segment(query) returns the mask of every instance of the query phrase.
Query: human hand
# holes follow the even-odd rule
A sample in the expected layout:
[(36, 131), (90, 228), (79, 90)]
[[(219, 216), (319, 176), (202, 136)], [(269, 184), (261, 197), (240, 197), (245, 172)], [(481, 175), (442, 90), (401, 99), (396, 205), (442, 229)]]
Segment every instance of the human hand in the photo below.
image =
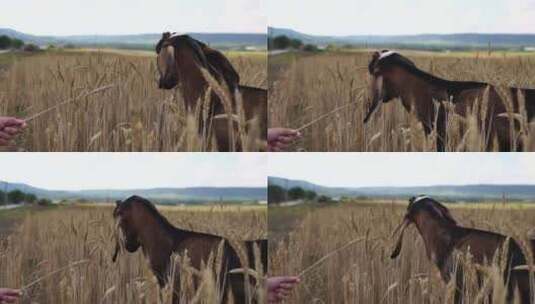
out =
[(0, 288), (0, 302), (1, 304), (6, 303), (13, 303), (20, 297), (21, 293), (21, 291), (16, 289), (4, 288)]
[(268, 304), (274, 304), (279, 303), (283, 300), (290, 294), (292, 290), (300, 281), (299, 277), (272, 277), (267, 279), (268, 299)]
[(26, 122), (23, 120), (11, 117), (0, 117), (0, 146), (4, 145), (8, 145), (10, 141), (26, 127)]
[(271, 152), (278, 152), (282, 151), (287, 148), (290, 144), (301, 137), (301, 133), (299, 131), (287, 128), (269, 128), (268, 131), (268, 150)]

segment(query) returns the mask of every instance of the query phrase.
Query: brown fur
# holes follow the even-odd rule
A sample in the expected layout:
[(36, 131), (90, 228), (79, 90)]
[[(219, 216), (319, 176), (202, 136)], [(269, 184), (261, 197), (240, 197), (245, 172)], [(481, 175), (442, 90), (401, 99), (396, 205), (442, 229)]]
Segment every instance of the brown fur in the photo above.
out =
[[(170, 267), (171, 255), (175, 253), (183, 255), (187, 252), (192, 266), (197, 269), (201, 269), (201, 264), (206, 262), (211, 254), (217, 254), (217, 249), (223, 243), (223, 268), (218, 270), (221, 281), (220, 287), (223, 292), (223, 304), (228, 296), (228, 288), (231, 287), (234, 297), (235, 303), (245, 303), (245, 285), (244, 276), (237, 274), (228, 274), (227, 272), (233, 269), (242, 268), (244, 264), (240, 259), (235, 249), (230, 245), (229, 241), (219, 236), (176, 228), (171, 224), (160, 214), (152, 203), (138, 196), (133, 196), (122, 202), (118, 201), (113, 214), (114, 218), (119, 221), (119, 226), (124, 236), (124, 246), (128, 252), (135, 252), (140, 247), (147, 258), (161, 288), (167, 284), (168, 277), (171, 271)], [(267, 270), (267, 240), (257, 240), (255, 241), (245, 241), (244, 245), (247, 252), (249, 268), (255, 269), (255, 258), (254, 251), (255, 245), (259, 250), (264, 274)], [(179, 274), (175, 272), (173, 304), (179, 303), (180, 287), (180, 279)], [(118, 239), (113, 259), (115, 262), (121, 247)], [(255, 284), (253, 279), (250, 284)]]
[(531, 229), (528, 233), (528, 238), (529, 244), (532, 254), (532, 255), (535, 260), (535, 228), (533, 229)]
[[(513, 147), (510, 135), (510, 124), (507, 117), (497, 117), (507, 110), (504, 102), (493, 85), (481, 82), (455, 81), (445, 80), (418, 69), (413, 62), (397, 53), (379, 59), (383, 51), (374, 53), (369, 64), (369, 72), (373, 79), (371, 83), (372, 97), (372, 102), (365, 120), (365, 124), (370, 116), (381, 103), (385, 103), (395, 98), (400, 98), (404, 108), (408, 111), (414, 110), (427, 135), (436, 127), (437, 135), (437, 151), (445, 151), (446, 123), (446, 112), (444, 102), (454, 103), (454, 112), (464, 117), (471, 110), (479, 117), (486, 117), (485, 121), (480, 124), (480, 128), (486, 131), (486, 150), (491, 150), (493, 137), (497, 137), (500, 151), (511, 151)], [(513, 103), (515, 112), (519, 112), (518, 91), (524, 94), (527, 115), (530, 120), (535, 116), (535, 90), (511, 88), (509, 92)], [(476, 101), (488, 100), (488, 104), (484, 105), (480, 102), (476, 108)], [(379, 78), (383, 83), (382, 88), (378, 88)], [(518, 131), (520, 125), (516, 123), (514, 128)], [(438, 101), (438, 111), (433, 101)], [(521, 144), (516, 148), (521, 150)], [(435, 117), (437, 121), (435, 127)]]
[[(244, 112), (246, 120), (251, 120), (255, 118), (259, 121), (259, 139), (265, 141), (267, 136), (267, 90), (240, 85), (240, 79), (239, 75), (230, 62), (222, 53), (187, 35), (182, 35), (171, 37), (170, 33), (164, 33), (156, 48), (159, 57), (166, 55), (162, 50), (169, 47), (173, 48), (175, 65), (167, 68), (165, 72), (160, 69), (160, 88), (167, 89), (172, 89), (180, 83), (180, 90), (185, 101), (188, 112), (196, 108), (198, 101), (203, 99), (205, 93), (209, 86), (201, 72), (200, 67), (206, 68), (217, 81), (229, 90), (233, 109), (237, 109), (234, 93), (237, 89), (242, 95)], [(210, 105), (208, 121), (216, 115), (226, 113), (218, 94), (212, 92), (210, 98)], [(219, 151), (229, 151), (233, 148), (228, 137), (228, 129), (223, 132), (215, 132)], [(202, 120), (199, 124), (199, 133), (204, 128)], [(239, 142), (233, 150), (241, 150)]]
[[(515, 266), (526, 265), (526, 259), (518, 243), (513, 239), (497, 233), (459, 226), (445, 206), (430, 198), (425, 197), (419, 199), (413, 198), (411, 199), (401, 227), (401, 231), (391, 258), (395, 258), (400, 254), (404, 231), (410, 224), (414, 224), (423, 239), (428, 257), (438, 268), (444, 281), (449, 283), (454, 272), (454, 266), (457, 261), (454, 252), (466, 253), (470, 252), (474, 263), (484, 265), (487, 261), (492, 261), (495, 255), (499, 254), (506, 241), (508, 246), (506, 257), (501, 257), (507, 259), (507, 266), (504, 272), (504, 282), (510, 277), (508, 284), (508, 297), (510, 301), (515, 288), (519, 289), (523, 304), (531, 303), (529, 299), (529, 282), (524, 281), (526, 277), (523, 273), (512, 271)], [(456, 282), (457, 286), (455, 296), (455, 303), (462, 303), (462, 276), (462, 264), (457, 271)]]

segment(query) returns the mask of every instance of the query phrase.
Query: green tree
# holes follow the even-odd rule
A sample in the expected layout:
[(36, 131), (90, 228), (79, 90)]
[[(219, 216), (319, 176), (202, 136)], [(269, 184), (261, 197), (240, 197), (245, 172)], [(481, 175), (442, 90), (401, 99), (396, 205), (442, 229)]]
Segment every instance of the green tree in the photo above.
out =
[(8, 194), (8, 201), (12, 204), (19, 204), (23, 202), (26, 196), (27, 195), (23, 192), (17, 189), (17, 190), (10, 191)]
[(269, 185), (268, 188), (268, 204), (276, 204), (282, 202), (286, 199), (287, 194), (285, 189), (279, 186), (275, 185)]
[(331, 197), (323, 195), (322, 195), (318, 197), (318, 202), (321, 203), (328, 203), (332, 202), (332, 201)]
[(303, 50), (307, 52), (317, 52), (318, 50), (317, 46), (312, 44), (308, 44), (304, 46)]
[(18, 39), (12, 39), (11, 43), (11, 47), (16, 49), (20, 49), (24, 46), (24, 42), (22, 40)]
[(273, 48), (276, 49), (286, 49), (290, 47), (291, 40), (286, 36), (282, 35), (283, 36), (278, 36), (273, 39)]
[(6, 195), (4, 191), (0, 190), (0, 204), (2, 204), (6, 203), (6, 199), (7, 199)]
[(299, 187), (294, 187), (288, 190), (288, 196), (290, 200), (295, 200), (304, 199), (305, 197), (305, 191), (303, 188)]
[(11, 38), (5, 35), (1, 35), (3, 36), (0, 36), (0, 49), (6, 49), (11, 47)]
[(314, 200), (317, 196), (317, 193), (313, 191), (305, 191), (305, 197), (306, 199), (312, 201), (310, 200)]
[(290, 43), (290, 47), (294, 48), (295, 49), (299, 49), (303, 46), (303, 42), (301, 40), (297, 39), (291, 39)]
[(35, 203), (37, 200), (37, 199), (36, 195), (35, 195), (31, 193), (27, 193), (29, 194), (25, 194), (25, 196), (24, 201), (31, 204)]
[(38, 203), (39, 206), (48, 206), (52, 205), (52, 201), (48, 199), (42, 198), (40, 199), (39, 199), (37, 203)]

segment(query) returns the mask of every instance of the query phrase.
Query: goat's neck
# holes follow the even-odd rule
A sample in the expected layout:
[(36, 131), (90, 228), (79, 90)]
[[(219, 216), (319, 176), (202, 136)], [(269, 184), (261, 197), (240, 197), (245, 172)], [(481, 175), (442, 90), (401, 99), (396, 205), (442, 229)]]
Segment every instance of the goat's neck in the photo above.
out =
[(444, 265), (441, 265), (444, 260), (445, 256), (449, 254), (453, 245), (454, 238), (452, 232), (451, 226), (434, 219), (427, 215), (423, 215), (416, 218), (416, 226), (424, 241), (428, 258), (434, 262), (440, 269)]
[(208, 86), (207, 82), (202, 74), (201, 70), (192, 52), (185, 49), (177, 49), (175, 52), (175, 58), (176, 71), (180, 85), (180, 89), (186, 105), (187, 110), (191, 111), (195, 110), (195, 106), (200, 99), (204, 98), (204, 94)]
[[(162, 280), (162, 283), (166, 278), (170, 257), (176, 245), (175, 237), (169, 229), (165, 229), (154, 219), (155, 223), (144, 223), (145, 229), (140, 229), (139, 240), (144, 254), (149, 261), (152, 269), (155, 273), (159, 281)], [(147, 227), (153, 227), (148, 229)]]
[(186, 77), (181, 77), (180, 89), (182, 96), (184, 99), (187, 111), (192, 112), (195, 110), (195, 107), (198, 102), (202, 102), (204, 98), (204, 95), (208, 87), (207, 82), (203, 79), (198, 78), (194, 75), (186, 76), (188, 75), (182, 75)]
[(406, 71), (402, 81), (400, 80), (398, 84), (400, 97), (404, 108), (408, 111), (414, 110), (419, 119), (425, 121), (426, 124), (432, 124), (434, 119), (435, 107), (433, 101), (443, 101), (448, 99), (447, 89), (437, 84), (430, 83), (430, 81)]

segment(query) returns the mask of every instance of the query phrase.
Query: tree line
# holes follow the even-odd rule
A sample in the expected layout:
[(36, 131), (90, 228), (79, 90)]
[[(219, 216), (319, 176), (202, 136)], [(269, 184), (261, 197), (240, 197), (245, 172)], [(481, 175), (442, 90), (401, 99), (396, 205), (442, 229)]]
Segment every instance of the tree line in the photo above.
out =
[(0, 35), (0, 50), (8, 49), (12, 49), (21, 50), (28, 52), (35, 52), (40, 51), (40, 47), (36, 45), (31, 43), (26, 43), (22, 40), (16, 38), (12, 38), (6, 35)]
[(282, 50), (291, 49), (300, 50), (308, 52), (318, 52), (318, 47), (313, 44), (304, 44), (301, 40), (288, 37), (284, 35), (279, 35), (281, 36), (271, 37), (268, 38), (268, 50)]
[(10, 38), (9, 36), (5, 35), (1, 35), (0, 38), (0, 49), (20, 49), (24, 46), (24, 42), (22, 40), (14, 38)]
[(315, 191), (309, 190), (304, 189), (300, 187), (293, 187), (289, 189), (284, 188), (276, 185), (268, 185), (268, 204), (277, 204), (289, 201), (304, 200), (313, 202), (324, 203), (330, 203), (335, 201), (331, 197), (324, 195), (318, 195)]
[(38, 198), (35, 194), (31, 193), (26, 193), (20, 190), (16, 189), (11, 191), (5, 192), (0, 189), (0, 205), (14, 204), (18, 205), (19, 204), (36, 204), (44, 206), (53, 204), (51, 200), (44, 198)]

